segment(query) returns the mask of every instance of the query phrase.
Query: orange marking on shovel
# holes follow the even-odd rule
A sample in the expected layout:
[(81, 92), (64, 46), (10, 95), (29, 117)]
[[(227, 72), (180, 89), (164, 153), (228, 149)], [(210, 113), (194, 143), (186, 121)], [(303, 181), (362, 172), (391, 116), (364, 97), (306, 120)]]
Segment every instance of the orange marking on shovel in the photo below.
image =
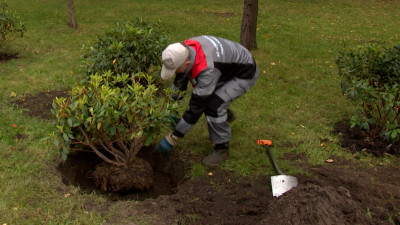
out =
[(270, 145), (268, 146), (272, 145), (272, 141), (270, 140), (257, 140), (257, 144), (260, 145), (265, 145), (263, 146), (268, 145)]

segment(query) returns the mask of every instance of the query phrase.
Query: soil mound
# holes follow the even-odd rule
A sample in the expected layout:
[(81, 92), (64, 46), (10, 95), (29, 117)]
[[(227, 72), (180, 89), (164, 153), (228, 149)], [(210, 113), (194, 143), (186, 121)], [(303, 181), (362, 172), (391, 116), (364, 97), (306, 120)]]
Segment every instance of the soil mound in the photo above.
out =
[(358, 202), (351, 198), (351, 195), (349, 190), (342, 186), (335, 188), (331, 186), (320, 186), (311, 182), (307, 182), (294, 189), (289, 193), (274, 201), (269, 206), (265, 218), (261, 220), (258, 224), (283, 224), (287, 225), (290, 224), (364, 224), (362, 225), (374, 224), (364, 210), (360, 202)]
[[(308, 172), (313, 173), (313, 178), (301, 176), (297, 176), (299, 180), (299, 185), (278, 198), (272, 196), (269, 176), (265, 176), (257, 178), (242, 177), (232, 172), (215, 168), (209, 168), (213, 176), (204, 176), (195, 178), (178, 187), (178, 191), (172, 195), (160, 197), (156, 199), (147, 200), (140, 204), (126, 210), (119, 211), (119, 215), (110, 219), (109, 224), (130, 224), (127, 215), (148, 215), (144, 221), (148, 222), (148, 216), (157, 215), (149, 224), (224, 224), (228, 225), (255, 224), (263, 225), (270, 224), (278, 225), (299, 224), (315, 225), (326, 224), (361, 225), (392, 224), (400, 224), (400, 198), (399, 173), (388, 178), (393, 184), (389, 184), (378, 178), (380, 173), (393, 172), (397, 170), (393, 168), (389, 170), (381, 168), (374, 170), (361, 167), (345, 168), (350, 165), (343, 161), (337, 166), (327, 165), (306, 168)], [(136, 222), (140, 223), (140, 217)]]

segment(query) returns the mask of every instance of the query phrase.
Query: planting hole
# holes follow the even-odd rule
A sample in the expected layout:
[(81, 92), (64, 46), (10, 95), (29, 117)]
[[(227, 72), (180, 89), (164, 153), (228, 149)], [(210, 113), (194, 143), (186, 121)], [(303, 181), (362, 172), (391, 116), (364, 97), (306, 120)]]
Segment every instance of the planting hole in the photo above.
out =
[(95, 183), (92, 174), (98, 164), (99, 164), (103, 161), (98, 156), (90, 152), (78, 152), (69, 155), (66, 161), (59, 164), (57, 168), (61, 175), (64, 184), (78, 186), (83, 191), (87, 193), (91, 193), (93, 192), (105, 195), (107, 197), (111, 200), (144, 200), (148, 198), (156, 198), (161, 195), (170, 195), (176, 192), (178, 186), (184, 182), (185, 175), (184, 172), (184, 163), (174, 155), (167, 156), (156, 153), (152, 150), (154, 147), (144, 147), (137, 155), (149, 163), (153, 170), (154, 181), (152, 187), (147, 190), (143, 191), (133, 189), (125, 191), (115, 192), (106, 192), (101, 190)]

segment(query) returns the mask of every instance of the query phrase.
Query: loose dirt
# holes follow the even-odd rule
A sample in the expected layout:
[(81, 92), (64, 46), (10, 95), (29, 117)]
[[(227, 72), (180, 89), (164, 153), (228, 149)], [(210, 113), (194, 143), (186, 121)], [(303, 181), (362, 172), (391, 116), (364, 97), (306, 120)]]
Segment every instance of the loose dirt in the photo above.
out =
[[(270, 176), (254, 177), (243, 177), (231, 171), (214, 168), (207, 168), (212, 174), (189, 179), (184, 175), (190, 168), (184, 155), (172, 155), (168, 157), (156, 154), (150, 149), (143, 149), (140, 154), (149, 161), (155, 172), (154, 188), (145, 193), (102, 193), (94, 184), (90, 176), (92, 170), (99, 162), (97, 158), (82, 154), (69, 157), (66, 163), (58, 165), (58, 169), (65, 185), (79, 185), (83, 191), (95, 191), (108, 197), (108, 201), (101, 205), (88, 201), (83, 208), (106, 216), (110, 209), (115, 213), (105, 224), (244, 224), (344, 224), (400, 224), (400, 168), (374, 167), (366, 167), (354, 161), (348, 161), (336, 157), (333, 163), (328, 163), (318, 166), (310, 166), (305, 155), (285, 154), (285, 159), (292, 159), (293, 165), (301, 169), (309, 175), (296, 176), (299, 180), (299, 185), (277, 199), (271, 195)], [(379, 156), (385, 154), (395, 155), (399, 153), (399, 146), (391, 145), (382, 140), (371, 141), (358, 131), (349, 129), (345, 122), (341, 122), (336, 125), (334, 132), (342, 138), (342, 145), (354, 153), (357, 158), (360, 151), (367, 151)], [(25, 109), (28, 115), (48, 120), (51, 102), (56, 94), (66, 94), (62, 92), (51, 92), (54, 96), (44, 92), (36, 96), (27, 97), (19, 106)]]

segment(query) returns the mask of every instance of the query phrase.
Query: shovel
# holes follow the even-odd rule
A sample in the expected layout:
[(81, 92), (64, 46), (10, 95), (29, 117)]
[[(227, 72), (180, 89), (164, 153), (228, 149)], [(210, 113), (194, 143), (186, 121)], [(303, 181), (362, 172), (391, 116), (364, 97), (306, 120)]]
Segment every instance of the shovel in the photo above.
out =
[(278, 175), (274, 176), (271, 176), (271, 180), (272, 192), (274, 197), (278, 197), (280, 196), (294, 187), (298, 186), (298, 181), (296, 177), (284, 174), (277, 165), (275, 160), (270, 149), (271, 144), (272, 146), (272, 141), (270, 140), (257, 140), (257, 144), (260, 145), (264, 145), (266, 148), (266, 152), (268, 153), (270, 160), (273, 165), (275, 170)]

